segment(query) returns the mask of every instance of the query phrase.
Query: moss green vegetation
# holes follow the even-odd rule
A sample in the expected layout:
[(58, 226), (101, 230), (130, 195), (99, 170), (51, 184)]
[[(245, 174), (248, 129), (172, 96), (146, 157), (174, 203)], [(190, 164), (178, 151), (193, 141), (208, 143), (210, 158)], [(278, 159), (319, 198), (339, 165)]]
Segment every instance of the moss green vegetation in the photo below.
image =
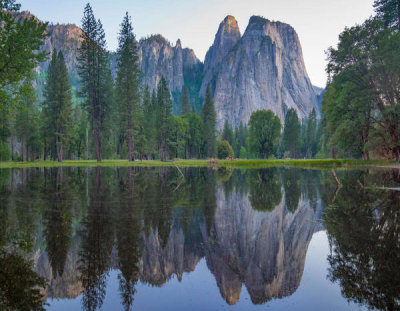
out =
[(0, 162), (0, 168), (18, 168), (51, 167), (95, 167), (99, 166), (104, 167), (171, 167), (175, 166), (184, 167), (221, 167), (244, 168), (263, 168), (281, 166), (285, 166), (316, 169), (337, 168), (346, 168), (375, 167), (379, 166), (388, 167), (399, 165), (394, 161), (370, 160), (364, 160), (342, 159), (338, 160), (328, 159), (315, 160), (311, 159), (301, 160), (257, 160), (239, 159), (234, 161), (226, 160), (183, 160), (163, 162), (155, 160), (147, 161), (138, 161), (130, 162), (127, 160), (103, 160), (101, 163), (94, 160), (73, 160), (61, 162), (51, 161), (17, 162)]

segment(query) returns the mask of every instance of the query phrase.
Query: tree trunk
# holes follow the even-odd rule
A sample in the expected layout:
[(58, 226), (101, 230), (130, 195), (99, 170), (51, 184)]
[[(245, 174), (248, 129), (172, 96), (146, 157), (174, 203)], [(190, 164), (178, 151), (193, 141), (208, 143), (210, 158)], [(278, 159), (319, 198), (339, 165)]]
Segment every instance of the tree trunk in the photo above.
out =
[(132, 128), (129, 128), (130, 126), (128, 123), (128, 160), (131, 161), (129, 162), (134, 161), (134, 146), (133, 137)]
[(335, 159), (336, 159), (336, 152), (335, 148), (332, 148), (332, 158)]
[(58, 162), (62, 162), (63, 160), (63, 147), (62, 142), (60, 137), (58, 135), (57, 140), (57, 146), (56, 144), (57, 152), (57, 158)]
[(95, 147), (96, 158), (97, 162), (101, 162), (102, 160), (102, 150), (101, 142), (99, 134), (99, 127), (96, 120), (93, 123), (93, 139)]

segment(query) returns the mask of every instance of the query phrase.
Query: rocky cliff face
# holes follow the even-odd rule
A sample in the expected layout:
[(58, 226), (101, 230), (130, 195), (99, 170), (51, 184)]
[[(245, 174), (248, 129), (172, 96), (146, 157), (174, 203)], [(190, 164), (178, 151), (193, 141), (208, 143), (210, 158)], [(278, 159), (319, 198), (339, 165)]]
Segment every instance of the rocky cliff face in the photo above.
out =
[[(214, 96), (218, 130), (222, 128), (225, 120), (237, 127), (241, 122), (247, 123), (252, 112), (262, 109), (271, 109), (283, 122), (286, 111), (293, 107), (301, 118), (305, 118), (314, 107), (319, 114), (320, 107), (317, 95), (308, 77), (304, 64), (301, 46), (295, 30), (289, 25), (254, 16), (250, 20), (245, 33), (241, 36), (237, 22), (233, 16), (227, 16), (220, 25), (213, 44), (208, 51), (203, 65), (197, 58), (193, 50), (183, 48), (179, 39), (174, 46), (160, 35), (154, 35), (139, 41), (139, 54), (140, 64), (143, 74), (143, 84), (155, 89), (163, 75), (167, 81), (175, 102), (174, 111), (179, 112), (178, 106), (183, 85), (188, 86), (191, 101), (199, 109), (201, 105), (199, 97), (204, 97), (206, 88), (209, 84)], [(57, 25), (48, 26), (49, 35), (42, 49), (51, 52), (54, 48), (63, 51), (73, 87), (79, 88), (77, 68), (78, 49), (81, 43), (82, 30), (74, 25)], [(37, 83), (41, 89), (43, 85), (43, 79), (49, 60), (39, 66)], [(111, 54), (112, 67), (115, 77), (116, 63), (115, 52)], [(25, 18), (31, 16), (29, 12), (22, 12), (17, 16)]]
[(141, 69), (143, 73), (143, 84), (149, 86), (151, 90), (155, 89), (163, 76), (167, 80), (170, 91), (175, 92), (181, 92), (184, 85), (184, 67), (195, 67), (200, 62), (195, 55), (193, 50), (183, 48), (180, 40), (177, 41), (175, 46), (172, 46), (165, 38), (160, 35), (154, 35), (140, 41), (139, 47), (139, 60), (141, 65)]
[[(316, 95), (307, 74), (303, 59), (301, 46), (295, 30), (289, 25), (278, 22), (272, 22), (261, 17), (253, 16), (250, 20), (247, 28), (242, 37), (238, 40), (238, 30), (232, 31), (237, 24), (232, 17), (227, 17), (221, 24), (213, 45), (208, 52), (204, 67), (205, 71), (202, 89), (202, 95), (208, 83), (211, 87), (214, 94), (215, 107), (217, 114), (217, 127), (221, 129), (226, 119), (233, 125), (238, 126), (241, 122), (248, 122), (252, 112), (263, 109), (272, 110), (283, 122), (286, 111), (290, 108), (294, 108), (298, 113), (299, 117), (304, 118), (315, 107), (319, 112)], [(231, 29), (231, 31), (221, 31), (221, 29)], [(221, 42), (228, 42), (222, 45)]]
[(202, 83), (201, 94), (204, 95), (207, 87), (211, 82), (215, 73), (219, 70), (219, 66), (221, 62), (224, 58), (237, 43), (241, 36), (238, 24), (236, 20), (233, 16), (227, 16), (224, 20), (220, 25), (213, 44), (208, 51), (205, 58), (204, 67), (204, 77)]

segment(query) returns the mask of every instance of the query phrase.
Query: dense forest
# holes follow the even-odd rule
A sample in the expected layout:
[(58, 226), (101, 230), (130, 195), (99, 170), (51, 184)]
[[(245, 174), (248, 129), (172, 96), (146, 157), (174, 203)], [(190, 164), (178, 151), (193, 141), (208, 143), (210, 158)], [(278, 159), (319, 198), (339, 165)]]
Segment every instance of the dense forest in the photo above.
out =
[[(152, 90), (142, 84), (138, 58), (138, 42), (135, 36), (130, 16), (126, 13), (121, 23), (116, 56), (116, 76), (112, 75), (109, 53), (106, 48), (105, 34), (101, 21), (96, 19), (90, 4), (86, 5), (82, 20), (82, 43), (78, 53), (79, 93), (73, 95), (67, 67), (61, 51), (52, 51), (42, 101), (35, 92), (34, 69), (50, 55), (39, 51), (47, 35), (46, 25), (35, 19), (15, 19), (14, 15), (21, 7), (12, 0), (2, 0), (0, 15), (3, 25), (0, 30), (0, 161), (31, 161), (36, 160), (97, 159), (159, 160), (213, 158), (334, 158), (339, 157), (368, 159), (373, 158), (400, 159), (400, 108), (399, 104), (400, 66), (400, 3), (396, 0), (375, 0), (376, 14), (361, 25), (345, 29), (340, 36), (338, 47), (328, 49), (328, 83), (323, 98), (321, 116), (313, 109), (306, 119), (300, 119), (295, 109), (288, 109), (283, 123), (272, 111), (254, 111), (249, 122), (234, 128), (226, 121), (222, 131), (217, 131), (212, 84), (207, 89), (204, 99), (190, 100), (190, 85), (183, 85), (179, 110), (172, 107), (172, 94), (165, 79), (161, 79), (156, 89)], [(197, 102), (202, 102), (200, 110)]]

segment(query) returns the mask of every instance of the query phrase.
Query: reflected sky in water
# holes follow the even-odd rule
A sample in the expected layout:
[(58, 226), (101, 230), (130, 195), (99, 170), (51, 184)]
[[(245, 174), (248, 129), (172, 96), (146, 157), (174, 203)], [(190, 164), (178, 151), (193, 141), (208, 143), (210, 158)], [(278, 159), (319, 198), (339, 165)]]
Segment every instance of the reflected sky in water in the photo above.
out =
[[(399, 192), (379, 188), (396, 187), (400, 183), (399, 172), (394, 170), (342, 171), (336, 172), (343, 185), (337, 186), (331, 172), (281, 168), (258, 170), (235, 170), (203, 168), (184, 169), (184, 180), (174, 168), (145, 169), (141, 168), (58, 168), (52, 169), (0, 170), (1, 243), (0, 278), (7, 271), (16, 270), (10, 256), (17, 253), (24, 257), (28, 280), (13, 283), (15, 296), (0, 297), (0, 307), (22, 308), (17, 294), (42, 278), (49, 284), (42, 293), (44, 298), (38, 302), (33, 292), (30, 302), (33, 308), (46, 301), (46, 310), (218, 310), (222, 309), (241, 310), (264, 309), (283, 310), (365, 310), (371, 308), (396, 311), (399, 307), (399, 205)], [(8, 290), (11, 284), (1, 284), (0, 292)]]

